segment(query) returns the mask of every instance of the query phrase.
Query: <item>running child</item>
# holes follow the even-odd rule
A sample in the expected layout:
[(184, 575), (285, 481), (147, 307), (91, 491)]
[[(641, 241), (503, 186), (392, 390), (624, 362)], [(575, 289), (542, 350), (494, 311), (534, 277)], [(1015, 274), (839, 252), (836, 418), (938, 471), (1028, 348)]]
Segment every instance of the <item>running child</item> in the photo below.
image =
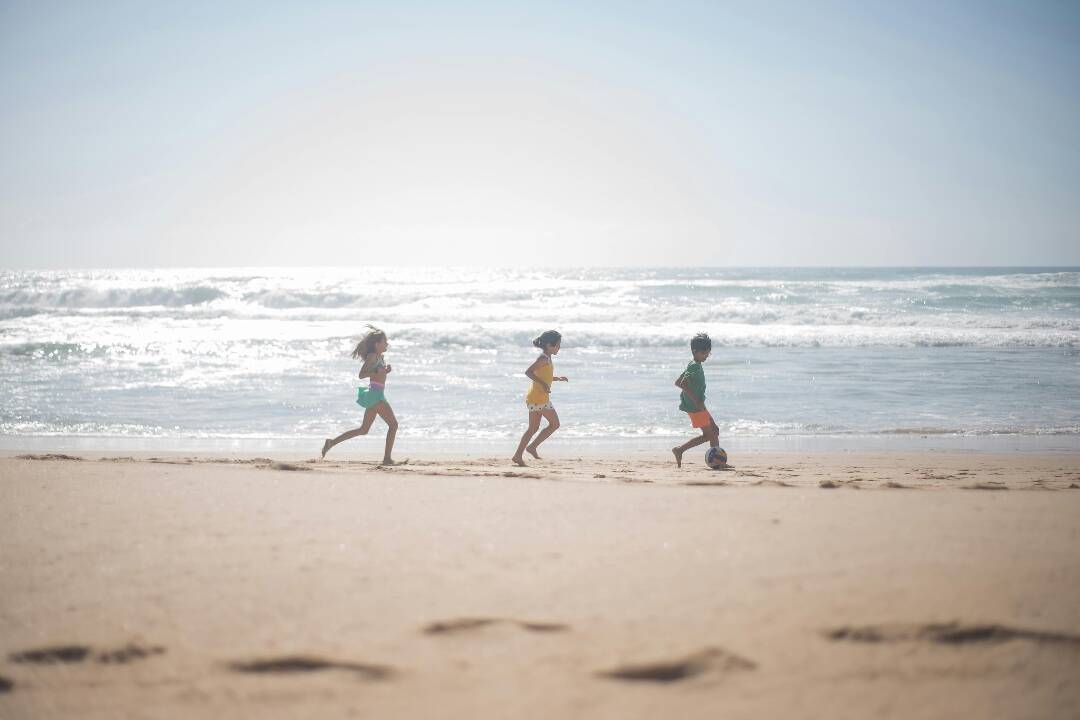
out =
[[(553, 375), (553, 356), (559, 353), (561, 342), (561, 334), (554, 330), (547, 330), (532, 342), (543, 351), (524, 373), (533, 382), (524, 400), (528, 410), (528, 426), (521, 438), (516, 452), (512, 459), (515, 464), (524, 467), (523, 452), (528, 451), (535, 459), (540, 459), (537, 450), (539, 445), (558, 429), (560, 425), (558, 415), (550, 399), (551, 383), (555, 381), (568, 382), (568, 377)], [(529, 442), (540, 426), (541, 418), (547, 419), (548, 424), (533, 441)]]
[(385, 443), (382, 465), (393, 465), (392, 452), (398, 425), (393, 411), (385, 397), (384, 390), (387, 376), (391, 371), (391, 365), (384, 362), (383, 355), (389, 346), (385, 332), (368, 324), (369, 330), (357, 345), (351, 354), (353, 358), (363, 360), (359, 375), (359, 379), (370, 378), (369, 387), (359, 387), (356, 403), (365, 409), (364, 418), (360, 427), (347, 431), (332, 439), (326, 439), (322, 449), (323, 459), (331, 448), (344, 441), (368, 433), (377, 416), (384, 420), (388, 428)]
[(718, 428), (706, 407), (705, 400), (706, 383), (702, 365), (708, 358), (711, 353), (711, 340), (707, 334), (701, 333), (691, 339), (690, 346), (693, 358), (683, 373), (676, 379), (675, 384), (681, 391), (679, 409), (687, 413), (693, 428), (700, 428), (702, 434), (677, 447), (671, 449), (680, 468), (684, 451), (708, 441), (713, 447), (718, 447)]

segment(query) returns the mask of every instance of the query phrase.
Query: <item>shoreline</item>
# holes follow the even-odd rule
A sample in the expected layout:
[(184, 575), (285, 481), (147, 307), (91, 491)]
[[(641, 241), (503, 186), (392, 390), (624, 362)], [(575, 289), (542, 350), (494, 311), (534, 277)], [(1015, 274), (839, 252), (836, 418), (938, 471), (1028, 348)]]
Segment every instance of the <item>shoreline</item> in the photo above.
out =
[(747, 453), (730, 459), (729, 467), (713, 470), (704, 465), (704, 451), (685, 454), (681, 468), (670, 455), (642, 457), (624, 454), (547, 453), (539, 460), (528, 458), (525, 466), (514, 465), (509, 457), (483, 453), (477, 454), (397, 456), (397, 466), (383, 467), (377, 457), (336, 456), (320, 459), (310, 454), (190, 453), (179, 451), (141, 451), (133, 453), (0, 450), (0, 468), (24, 470), (33, 467), (76, 473), (89, 468), (134, 468), (134, 473), (164, 465), (198, 467), (212, 473), (228, 469), (246, 469), (262, 471), (293, 471), (333, 477), (373, 473), (430, 479), (443, 477), (518, 478), (558, 482), (641, 483), (663, 487), (695, 486), (752, 487), (760, 486), (869, 489), (1000, 490), (1080, 490), (1080, 453), (894, 452), (859, 451), (803, 453), (785, 452)]
[[(1046, 454), (1063, 455), (1080, 454), (1080, 434), (973, 435), (905, 433), (901, 434), (721, 437), (720, 443), (732, 457), (765, 453), (910, 453)], [(245, 455), (281, 455), (296, 459), (309, 454), (317, 456), (324, 438), (315, 436), (299, 438), (148, 438), (113, 436), (24, 436), (0, 435), (0, 456), (29, 452), (66, 452), (144, 454), (167, 453)], [(554, 457), (602, 457), (612, 455), (630, 455), (644, 459), (664, 456), (673, 447), (694, 436), (689, 432), (684, 435), (605, 438), (584, 438), (555, 435), (543, 446)], [(399, 432), (395, 452), (410, 457), (438, 458), (499, 456), (513, 452), (519, 436), (509, 436), (500, 439), (430, 438), (411, 436)], [(369, 456), (381, 457), (384, 433), (376, 432), (368, 437), (349, 441), (334, 449), (333, 455), (351, 459), (363, 459)]]

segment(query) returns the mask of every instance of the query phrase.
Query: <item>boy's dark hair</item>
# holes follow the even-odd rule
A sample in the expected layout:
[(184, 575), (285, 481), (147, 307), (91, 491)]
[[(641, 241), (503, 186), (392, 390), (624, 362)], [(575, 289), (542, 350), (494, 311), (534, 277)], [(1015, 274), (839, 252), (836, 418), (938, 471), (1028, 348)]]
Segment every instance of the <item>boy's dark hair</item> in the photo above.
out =
[(705, 351), (711, 350), (712, 345), (711, 338), (705, 333), (700, 333), (691, 338), (690, 347), (692, 352)]
[(533, 341), (533, 345), (538, 348), (543, 349), (550, 345), (554, 345), (561, 342), (561, 334), (557, 331), (553, 330), (549, 330), (544, 332)]

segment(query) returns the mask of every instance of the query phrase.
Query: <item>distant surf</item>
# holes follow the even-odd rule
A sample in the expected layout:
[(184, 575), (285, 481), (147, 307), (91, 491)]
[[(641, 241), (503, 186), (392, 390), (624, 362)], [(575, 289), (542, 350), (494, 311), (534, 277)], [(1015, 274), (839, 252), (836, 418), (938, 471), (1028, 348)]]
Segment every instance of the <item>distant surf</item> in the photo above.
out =
[(542, 329), (557, 327), (566, 338), (557, 366), (572, 382), (555, 390), (565, 439), (666, 438), (688, 434), (671, 382), (688, 360), (687, 339), (699, 330), (711, 333), (716, 351), (706, 366), (709, 403), (729, 438), (835, 437), (942, 436), (1080, 436), (1080, 268), (707, 269), (614, 269), (522, 270), (423, 268), (249, 269), (1, 272), (0, 294), (0, 433), (10, 437), (143, 438), (157, 447), (190, 438), (256, 440), (319, 438), (354, 421), (355, 366), (346, 356), (363, 322), (377, 322), (390, 333), (393, 366), (388, 393), (402, 423), (402, 437), (438, 436), (498, 442), (520, 431), (526, 382), (521, 374), (534, 352), (529, 341)]

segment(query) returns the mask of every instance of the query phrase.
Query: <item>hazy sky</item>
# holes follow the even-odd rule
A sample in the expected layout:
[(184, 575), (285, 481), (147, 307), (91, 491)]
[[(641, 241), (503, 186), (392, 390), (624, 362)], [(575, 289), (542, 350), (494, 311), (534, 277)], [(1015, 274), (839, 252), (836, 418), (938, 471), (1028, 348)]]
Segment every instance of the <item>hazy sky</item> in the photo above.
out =
[(1080, 3), (1074, 2), (559, 2), (63, 2), (0, 2), (0, 267), (433, 264), (540, 265), (747, 265), (1080, 264)]

